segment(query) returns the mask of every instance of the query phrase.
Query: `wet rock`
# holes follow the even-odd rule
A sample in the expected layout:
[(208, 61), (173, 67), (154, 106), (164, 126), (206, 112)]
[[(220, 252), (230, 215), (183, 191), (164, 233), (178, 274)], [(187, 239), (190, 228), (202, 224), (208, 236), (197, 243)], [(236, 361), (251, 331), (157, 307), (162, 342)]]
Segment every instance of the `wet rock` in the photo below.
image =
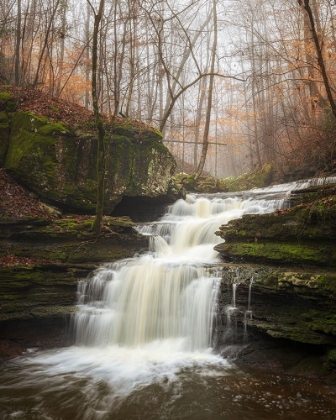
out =
[(96, 269), (100, 264), (134, 256), (135, 253), (148, 249), (148, 238), (140, 235), (133, 229), (134, 223), (127, 217), (104, 217), (102, 232), (98, 237), (90, 230), (94, 217), (69, 217), (53, 221), (44, 219), (3, 220), (0, 225), (0, 250), (2, 255), (11, 256), (10, 265), (6, 265), (6, 257), (0, 271), (0, 360), (17, 355), (24, 347), (51, 347), (67, 344), (71, 315), (75, 310), (77, 286), (79, 280), (87, 277), (91, 271)]
[[(336, 336), (336, 274), (332, 272), (300, 269), (296, 270), (286, 268), (243, 265), (224, 265), (223, 270), (223, 277), (219, 299), (220, 314), (216, 326), (218, 348), (229, 345), (244, 346), (237, 358), (238, 362), (268, 368), (274, 368), (285, 371), (289, 369), (294, 372), (304, 374), (304, 369), (310, 369), (311, 375), (336, 378), (335, 364)], [(233, 310), (233, 284), (236, 284), (235, 307)]]
[(225, 261), (240, 261), (286, 265), (303, 265), (332, 267), (336, 266), (336, 248), (334, 243), (336, 239), (336, 189), (335, 185), (316, 188), (313, 192), (310, 188), (301, 199), (302, 203), (288, 209), (279, 209), (273, 213), (262, 215), (245, 215), (240, 219), (231, 221), (227, 225), (221, 226), (217, 234), (226, 241), (216, 246), (216, 250), (221, 253)]

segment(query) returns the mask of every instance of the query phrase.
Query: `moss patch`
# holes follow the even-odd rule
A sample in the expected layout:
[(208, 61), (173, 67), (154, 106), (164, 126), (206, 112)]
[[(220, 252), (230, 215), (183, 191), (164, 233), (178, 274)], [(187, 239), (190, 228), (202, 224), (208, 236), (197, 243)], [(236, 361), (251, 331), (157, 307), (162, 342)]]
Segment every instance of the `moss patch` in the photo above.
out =
[(10, 120), (6, 112), (0, 112), (0, 167), (3, 167), (5, 163), (5, 160), (9, 145), (10, 133)]
[(336, 251), (334, 246), (325, 244), (321, 247), (314, 245), (287, 243), (271, 243), (273, 242), (261, 243), (257, 242), (255, 243), (226, 243), (215, 246), (217, 250), (225, 255), (236, 258), (243, 258), (249, 261), (263, 262), (281, 264), (292, 264), (325, 265), (336, 266)]
[(13, 112), (15, 112), (17, 108), (17, 102), (16, 100), (10, 93), (6, 92), (0, 92), (0, 111)]

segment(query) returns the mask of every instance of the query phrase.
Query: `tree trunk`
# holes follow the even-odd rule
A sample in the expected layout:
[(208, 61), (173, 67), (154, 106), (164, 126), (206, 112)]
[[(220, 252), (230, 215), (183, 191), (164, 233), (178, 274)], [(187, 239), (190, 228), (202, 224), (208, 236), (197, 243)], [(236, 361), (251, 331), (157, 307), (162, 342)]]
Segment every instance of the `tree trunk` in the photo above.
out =
[(324, 56), (323, 58), (322, 48), (320, 44), (318, 35), (314, 19), (312, 10), (309, 4), (309, 0), (304, 0), (304, 7), (308, 15), (310, 23), (313, 38), (318, 59), (318, 64), (320, 68), (323, 80), (327, 95), (334, 117), (336, 118), (336, 104), (333, 97), (325, 65)]
[(21, 0), (18, 0), (17, 5), (18, 9), (16, 33), (16, 38), (15, 59), (15, 85), (19, 87), (20, 81), (20, 51), (21, 31)]
[(206, 159), (208, 147), (208, 141), (209, 135), (211, 114), (212, 102), (213, 91), (214, 77), (214, 70), (216, 57), (217, 43), (217, 13), (216, 4), (217, 0), (213, 0), (213, 22), (214, 34), (212, 50), (211, 64), (209, 84), (209, 92), (207, 109), (206, 114), (205, 129), (204, 127), (203, 142), (201, 156), (199, 164), (195, 176), (195, 181), (199, 178), (203, 171)]
[(100, 23), (102, 19), (105, 0), (101, 0), (99, 6), (98, 14), (94, 12), (94, 25), (92, 47), (92, 101), (98, 139), (97, 164), (97, 192), (96, 215), (93, 226), (93, 230), (98, 233), (100, 232), (102, 223), (104, 206), (105, 185), (106, 150), (104, 141), (105, 135), (105, 131), (102, 119), (99, 110), (97, 90), (97, 72), (98, 50), (98, 39), (100, 27)]

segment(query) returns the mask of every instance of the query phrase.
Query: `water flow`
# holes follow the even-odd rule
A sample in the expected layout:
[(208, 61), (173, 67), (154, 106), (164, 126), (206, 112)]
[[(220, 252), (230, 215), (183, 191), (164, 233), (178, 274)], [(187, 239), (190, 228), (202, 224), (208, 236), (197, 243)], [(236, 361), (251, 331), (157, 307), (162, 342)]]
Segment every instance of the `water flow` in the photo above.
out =
[(247, 310), (250, 311), (251, 309), (251, 301), (252, 285), (254, 280), (253, 275), (250, 280), (248, 292), (248, 306)]
[[(150, 418), (144, 414), (151, 410), (158, 410), (162, 413), (154, 418), (177, 418), (169, 413), (180, 413), (186, 403), (187, 409), (178, 418), (199, 418), (190, 408), (201, 398), (205, 398), (204, 403), (213, 396), (217, 378), (229, 375), (227, 361), (211, 352), (213, 327), (217, 306), (217, 295), (221, 278), (218, 255), (213, 248), (221, 239), (214, 234), (220, 226), (247, 213), (267, 213), (284, 206), (284, 199), (268, 200), (260, 199), (256, 193), (253, 198), (229, 197), (222, 195), (205, 196), (189, 195), (186, 200), (178, 200), (161, 220), (146, 226), (139, 226), (138, 230), (149, 237), (149, 250), (145, 255), (101, 267), (90, 279), (81, 281), (78, 287), (78, 311), (74, 319), (76, 345), (69, 348), (41, 353), (21, 359), (2, 377), (10, 385), (1, 388), (0, 374), (0, 393), (9, 391), (4, 397), (0, 397), (0, 416), (4, 413), (12, 418), (18, 413), (24, 417), (39, 410), (42, 418), (87, 419), (134, 418)], [(221, 403), (216, 413), (203, 413), (203, 418), (232, 420), (232, 411), (225, 413), (221, 411)], [(57, 398), (57, 417), (49, 414)], [(199, 384), (199, 397), (195, 397), (195, 384)], [(11, 407), (10, 398), (15, 398), (16, 408)], [(239, 269), (236, 274), (236, 287), (240, 280)], [(234, 399), (228, 397), (226, 404), (230, 404)], [(251, 304), (251, 292), (249, 291), (249, 308)], [(119, 417), (111, 417), (117, 412), (121, 413)], [(238, 407), (232, 402), (234, 412)], [(138, 415), (138, 405), (143, 413)], [(235, 307), (235, 296), (232, 303)]]
[[(212, 199), (190, 195), (186, 201), (182, 200), (177, 201), (163, 218), (149, 227), (138, 227), (149, 236), (149, 252), (144, 256), (109, 265), (98, 270), (89, 282), (81, 282), (78, 290), (80, 310), (75, 317), (76, 344), (95, 347), (114, 346), (124, 346), (130, 348), (138, 348), (155, 342), (161, 349), (168, 343), (168, 350), (205, 352), (212, 344), (212, 325), (215, 313), (217, 292), (220, 282), (220, 274), (212, 271), (211, 266), (218, 261), (217, 254), (212, 247), (221, 240), (214, 233), (221, 225), (246, 213), (256, 212), (263, 213), (279, 205), (279, 200), (273, 203), (269, 201), (243, 200), (238, 198)], [(235, 308), (235, 289), (239, 283), (239, 270), (237, 270), (237, 281), (233, 286), (233, 305)]]

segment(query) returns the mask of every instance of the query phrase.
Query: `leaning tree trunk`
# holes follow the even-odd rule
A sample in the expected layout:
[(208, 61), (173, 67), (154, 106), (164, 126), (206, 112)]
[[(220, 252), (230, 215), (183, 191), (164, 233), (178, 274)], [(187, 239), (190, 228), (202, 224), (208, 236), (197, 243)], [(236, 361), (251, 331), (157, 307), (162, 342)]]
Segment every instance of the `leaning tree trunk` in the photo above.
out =
[(319, 65), (327, 95), (333, 114), (336, 119), (336, 103), (333, 97), (332, 91), (329, 80), (326, 68), (321, 45), (319, 39), (312, 10), (309, 3), (309, 0), (304, 0), (304, 8), (307, 12), (310, 23), (313, 38), (317, 55), (318, 61), (318, 65)]

